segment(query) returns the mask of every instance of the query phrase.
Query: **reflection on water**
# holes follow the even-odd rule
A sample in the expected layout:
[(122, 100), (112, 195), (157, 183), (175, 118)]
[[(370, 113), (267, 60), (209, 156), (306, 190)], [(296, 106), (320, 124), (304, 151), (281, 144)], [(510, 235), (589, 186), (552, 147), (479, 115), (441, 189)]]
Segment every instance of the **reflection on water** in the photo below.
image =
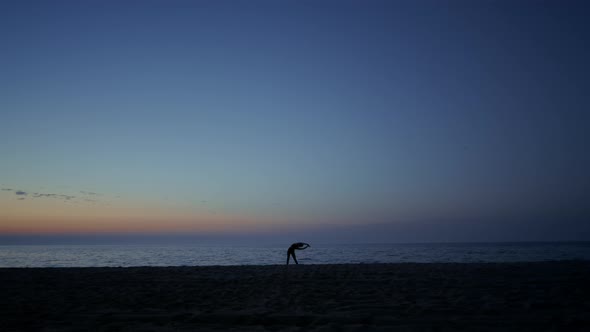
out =
[[(0, 267), (81, 267), (104, 266), (170, 266), (213, 265), (257, 265), (284, 264), (287, 246), (248, 247), (192, 246), (185, 245), (173, 246), (103, 245), (72, 245), (64, 246), (52, 245), (16, 246), (0, 246)], [(380, 244), (344, 246), (330, 245), (323, 246), (319, 245), (297, 253), (298, 260), (304, 264), (371, 263), (424, 262), (507, 262), (561, 260), (590, 260), (590, 241), (576, 243), (497, 243), (475, 244)]]

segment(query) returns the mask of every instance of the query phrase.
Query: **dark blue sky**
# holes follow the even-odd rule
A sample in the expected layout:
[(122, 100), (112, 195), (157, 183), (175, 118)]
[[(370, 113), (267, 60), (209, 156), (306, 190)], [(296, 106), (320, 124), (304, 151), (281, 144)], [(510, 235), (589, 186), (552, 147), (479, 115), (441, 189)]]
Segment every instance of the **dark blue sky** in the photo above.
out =
[[(94, 201), (43, 202), (8, 191), (0, 192), (0, 232), (118, 231), (113, 222), (98, 226), (104, 220), (134, 219), (124, 231), (225, 231), (236, 229), (245, 236), (267, 231), (322, 236), (332, 232), (342, 239), (364, 241), (541, 240), (590, 239), (589, 73), (590, 7), (583, 1), (18, 1), (0, 3), (0, 183), (4, 189), (71, 195), (84, 191), (101, 192), (105, 205), (97, 208)], [(60, 223), (61, 218), (77, 218), (78, 222)], [(26, 219), (28, 228), (17, 227)]]

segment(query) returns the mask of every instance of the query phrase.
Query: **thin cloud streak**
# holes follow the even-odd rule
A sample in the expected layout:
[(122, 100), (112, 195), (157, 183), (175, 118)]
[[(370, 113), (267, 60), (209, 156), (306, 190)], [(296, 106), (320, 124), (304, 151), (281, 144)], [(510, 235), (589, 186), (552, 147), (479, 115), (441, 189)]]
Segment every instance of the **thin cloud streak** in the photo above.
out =
[(24, 200), (23, 196), (27, 196), (33, 199), (44, 199), (42, 198), (60, 200), (64, 202), (84, 202), (95, 203), (103, 201), (99, 197), (104, 197), (105, 195), (101, 193), (94, 192), (88, 191), (78, 191), (84, 195), (80, 196), (68, 194), (50, 192), (33, 192), (27, 191), (20, 189), (19, 190), (11, 188), (0, 188), (0, 191), (10, 192), (14, 192), (15, 195), (22, 197), (17, 200)]

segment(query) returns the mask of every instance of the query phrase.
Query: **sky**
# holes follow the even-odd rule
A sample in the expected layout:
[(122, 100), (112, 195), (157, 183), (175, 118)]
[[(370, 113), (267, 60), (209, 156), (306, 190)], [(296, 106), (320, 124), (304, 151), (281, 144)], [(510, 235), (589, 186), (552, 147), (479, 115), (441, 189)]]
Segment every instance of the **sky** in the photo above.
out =
[(169, 1), (5, 1), (0, 3), (0, 243), (22, 238), (32, 241), (44, 236), (193, 236), (197, 238), (311, 240), (318, 242), (418, 242), (590, 240), (590, 108), (590, 42), (590, 5), (581, 1)]

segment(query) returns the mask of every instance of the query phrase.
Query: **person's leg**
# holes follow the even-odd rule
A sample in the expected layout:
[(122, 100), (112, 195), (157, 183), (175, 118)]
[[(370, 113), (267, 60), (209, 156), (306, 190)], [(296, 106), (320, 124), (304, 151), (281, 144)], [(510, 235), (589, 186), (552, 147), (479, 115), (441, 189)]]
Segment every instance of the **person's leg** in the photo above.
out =
[(287, 256), (287, 260), (286, 265), (290, 264), (289, 263), (290, 257), (290, 252), (288, 252)]
[(296, 264), (298, 264), (298, 261), (297, 261), (295, 253), (293, 251), (292, 256), (293, 254), (293, 258)]

